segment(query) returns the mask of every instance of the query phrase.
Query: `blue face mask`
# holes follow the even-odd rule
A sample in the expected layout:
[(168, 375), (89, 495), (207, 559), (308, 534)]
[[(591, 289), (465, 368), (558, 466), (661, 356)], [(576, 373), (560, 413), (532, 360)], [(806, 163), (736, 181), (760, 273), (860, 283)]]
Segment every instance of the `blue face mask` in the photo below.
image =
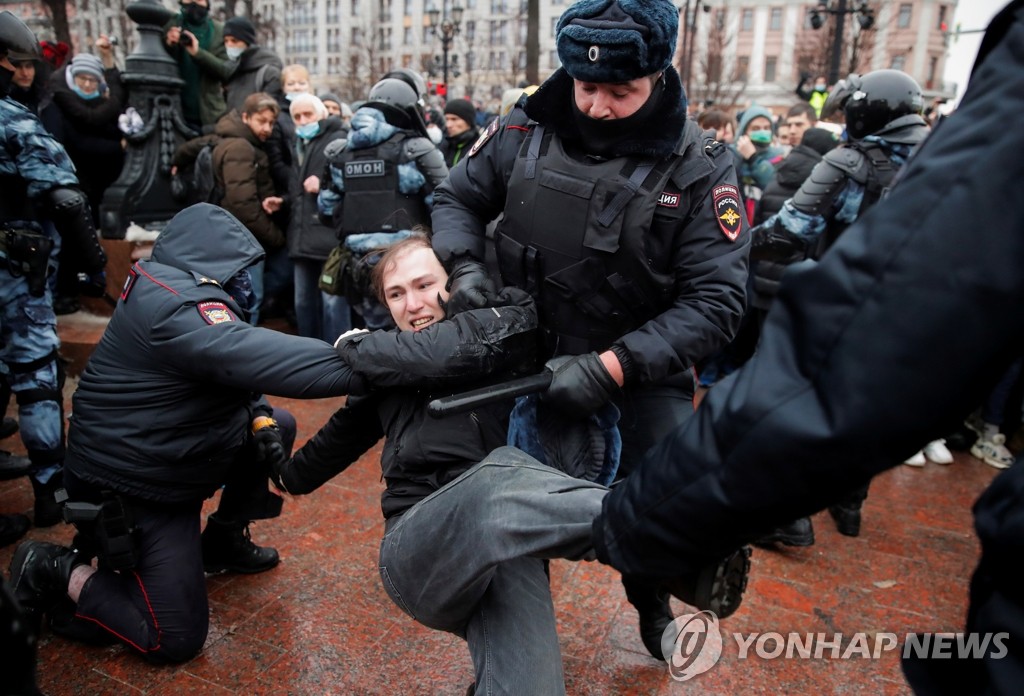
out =
[(245, 47), (227, 47), (225, 48), (227, 56), (230, 60), (237, 60), (246, 49)]
[(248, 312), (252, 305), (254, 294), (250, 274), (246, 268), (234, 276), (224, 285), (224, 289), (239, 306), (243, 310)]
[(308, 140), (313, 138), (319, 133), (320, 127), (319, 121), (317, 121), (298, 126), (296, 126), (296, 135), (301, 138)]
[(97, 90), (91, 93), (86, 93), (80, 88), (76, 85), (72, 85), (72, 90), (80, 97), (85, 100), (90, 100), (98, 98), (102, 95), (99, 90)]
[(300, 95), (310, 93), (305, 91), (295, 92), (286, 93), (285, 96), (286, 100), (290, 102), (292, 101)]

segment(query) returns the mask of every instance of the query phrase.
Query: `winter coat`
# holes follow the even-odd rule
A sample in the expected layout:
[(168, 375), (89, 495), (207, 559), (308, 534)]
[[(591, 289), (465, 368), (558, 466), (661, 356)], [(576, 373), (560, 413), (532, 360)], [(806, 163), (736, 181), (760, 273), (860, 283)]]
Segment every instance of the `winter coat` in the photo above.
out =
[(446, 164), (449, 170), (465, 157), (471, 147), (480, 136), (480, 132), (478, 128), (474, 127), (454, 137), (446, 137), (441, 146), (442, 151), (444, 155)]
[(244, 122), (238, 112), (232, 111), (217, 122), (215, 133), (222, 138), (212, 154), (215, 177), (224, 194), (219, 204), (242, 222), (263, 246), (268, 251), (282, 247), (285, 243), (285, 236), (262, 207), (262, 201), (268, 197), (278, 195), (270, 175), (268, 158), (262, 143)]
[(255, 396), (264, 393), (293, 398), (319, 398), (347, 394), (359, 380), (327, 343), (251, 326), (243, 320), (243, 311), (223, 287), (232, 278), (264, 257), (263, 249), (241, 223), (217, 206), (198, 204), (176, 215), (157, 239), (150, 259), (134, 263), (112, 318), (83, 373), (74, 399), (67, 447), (80, 467), (74, 474), (99, 486), (154, 501), (180, 502), (201, 500), (216, 491), (235, 455), (248, 436)]
[[(186, 29), (199, 33), (200, 47), (194, 58), (179, 44), (170, 47), (163, 41), (164, 48), (177, 62), (180, 74), (185, 83), (181, 93), (183, 112), (187, 120), (198, 118), (206, 133), (227, 110), (223, 93), (222, 83), (230, 73), (230, 66), (223, 40), (223, 23), (207, 18), (200, 29), (185, 25)], [(164, 26), (164, 36), (171, 27), (182, 26), (183, 17), (179, 10)]]
[(812, 128), (805, 131), (801, 144), (794, 148), (778, 166), (773, 179), (765, 188), (756, 210), (755, 220), (758, 224), (779, 211), (785, 202), (795, 194), (825, 153), (834, 148), (838, 143), (832, 133), (823, 129)]
[(296, 162), (297, 168), (293, 174), (289, 199), (291, 217), (288, 229), (288, 249), (290, 257), (323, 261), (337, 245), (338, 241), (334, 228), (320, 221), (317, 208), (317, 194), (306, 193), (302, 184), (310, 175), (323, 179), (326, 166), (324, 151), (328, 144), (342, 138), (345, 131), (339, 118), (330, 117), (320, 121), (320, 133), (305, 143), (305, 153), (301, 164)]
[[(712, 389), (690, 421), (650, 452), (641, 466), (607, 496), (593, 528), (597, 557), (624, 573), (677, 578), (790, 520), (819, 511), (944, 434), (982, 400), (1024, 348), (1024, 200), (1019, 193), (1024, 174), (1024, 129), (1006, 127), (1020, 115), (1024, 90), (1024, 0), (1014, 0), (993, 21), (983, 40), (967, 91), (955, 112), (922, 144), (887, 197), (846, 230), (818, 264), (790, 271), (769, 313), (756, 355), (738, 372)], [(1024, 462), (997, 476), (973, 507), (982, 555), (972, 579), (965, 635), (1010, 632), (1009, 652), (993, 659), (962, 659), (968, 655), (906, 662), (903, 667), (915, 694), (1016, 693), (1024, 666), (1019, 640), (1024, 633), (1024, 589), (1020, 568), (1024, 536)]]
[(94, 212), (94, 223), (98, 218), (98, 210), (105, 191), (120, 175), (124, 162), (124, 150), (121, 144), (123, 136), (118, 127), (118, 117), (124, 111), (127, 97), (117, 68), (104, 69), (104, 78), (109, 94), (90, 100), (81, 99), (67, 84), (66, 75), (67, 65), (53, 72), (49, 84), (52, 100), (42, 113), (41, 120), (58, 141), (64, 145), (75, 166), (83, 191), (86, 195)]
[(248, 96), (257, 92), (263, 92), (276, 97), (281, 91), (280, 73), (283, 66), (281, 58), (271, 49), (260, 46), (249, 46), (237, 60), (228, 63), (230, 72), (224, 83), (225, 98), (227, 109), (242, 110), (243, 103)]
[(510, 288), (504, 290), (498, 308), (467, 311), (419, 331), (376, 331), (340, 345), (338, 354), (374, 388), (368, 396), (350, 399), (316, 435), (293, 456), (282, 478), (292, 494), (309, 493), (348, 467), (383, 436), (387, 436), (380, 461), (386, 488), (382, 495), (382, 509), (385, 519), (398, 515), (452, 481), (506, 441), (507, 421), (512, 401), (478, 408), (470, 412), (436, 419), (428, 415), (426, 406), (433, 398), (478, 387), (485, 378), (507, 380), (518, 371), (534, 372), (536, 312), (531, 299), (523, 292)]

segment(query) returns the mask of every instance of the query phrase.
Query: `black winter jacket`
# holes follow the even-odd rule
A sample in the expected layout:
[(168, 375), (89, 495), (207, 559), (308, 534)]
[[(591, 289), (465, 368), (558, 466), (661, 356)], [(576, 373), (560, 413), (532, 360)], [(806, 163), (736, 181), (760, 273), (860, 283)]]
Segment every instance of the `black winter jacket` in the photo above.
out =
[(343, 138), (346, 132), (339, 118), (333, 116), (320, 121), (320, 131), (316, 136), (305, 143), (305, 154), (301, 164), (296, 160), (289, 192), (290, 218), (287, 237), (288, 250), (290, 258), (325, 260), (338, 243), (336, 232), (333, 226), (324, 224), (320, 221), (317, 208), (317, 194), (306, 193), (302, 184), (310, 175), (321, 178), (321, 186), (328, 185), (323, 180), (327, 167), (327, 160), (323, 152), (329, 143)]
[(233, 109), (241, 112), (245, 100), (248, 96), (257, 92), (263, 92), (275, 97), (279, 96), (282, 91), (280, 76), (283, 65), (281, 58), (271, 49), (261, 46), (251, 46), (244, 51), (237, 61), (230, 61), (226, 64), (229, 74), (224, 81), (225, 102), (229, 111)]
[(282, 478), (287, 489), (294, 494), (309, 493), (351, 465), (383, 435), (387, 437), (380, 462), (387, 488), (381, 496), (384, 518), (394, 517), (459, 476), (497, 447), (505, 445), (510, 402), (478, 408), (471, 412), (437, 419), (428, 416), (426, 406), (434, 398), (480, 386), (481, 380), (507, 379), (518, 372), (533, 372), (535, 355), (536, 311), (530, 298), (516, 289), (505, 289), (502, 298), (520, 304), (468, 311), (419, 331), (377, 331), (341, 345), (339, 353), (374, 389), (367, 397), (351, 398), (291, 460)]
[[(1011, 127), (1024, 102), (1024, 0), (1016, 0), (995, 18), (985, 37), (966, 93), (957, 110), (923, 143), (889, 196), (849, 227), (816, 267), (791, 271), (769, 313), (756, 355), (738, 372), (711, 390), (693, 418), (649, 454), (635, 473), (609, 493), (593, 526), (598, 557), (621, 571), (658, 576), (680, 575), (753, 539), (770, 528), (826, 507), (951, 429), (986, 394), (1024, 348), (1024, 200), (1019, 193), (1024, 174), (1024, 130)], [(1017, 693), (1024, 673), (1024, 585), (1020, 577), (1020, 560), (1024, 555), (1024, 464), (1020, 461), (997, 477), (974, 507), (983, 554), (972, 583), (966, 631), (1010, 631), (1010, 654), (1001, 659), (933, 660), (906, 671), (917, 694)]]
[[(644, 258), (633, 259), (649, 278), (668, 277), (672, 282), (668, 307), (619, 337), (613, 344), (626, 372), (627, 384), (651, 384), (682, 372), (733, 339), (744, 310), (749, 238), (744, 222), (738, 219), (733, 240), (725, 234), (714, 209), (714, 191), (739, 191), (730, 154), (686, 117), (678, 75), (669, 67), (662, 102), (651, 118), (659, 127), (639, 129), (632, 138), (618, 144), (614, 155), (623, 160), (645, 158), (680, 160), (670, 179), (666, 202), (676, 207), (686, 205), (691, 212), (684, 223), (664, 232), (646, 231)], [(572, 148), (581, 138), (570, 106), (572, 81), (562, 68), (529, 97), (487, 130), (487, 140), (459, 164), (435, 192), (432, 218), (435, 250), (446, 265), (461, 256), (485, 260), (486, 224), (504, 212), (505, 216), (516, 214), (515, 203), (507, 202), (507, 185), (524, 140), (537, 121)], [(575, 146), (582, 168), (588, 161)], [(594, 214), (603, 201), (590, 201)], [(543, 169), (543, 154), (537, 168)], [(656, 212), (653, 227), (659, 227)]]
[(837, 146), (838, 142), (828, 130), (817, 128), (809, 128), (804, 134), (801, 144), (793, 149), (782, 162), (778, 165), (775, 176), (764, 190), (756, 209), (755, 224), (759, 224), (782, 208), (783, 204), (796, 193), (825, 153)]
[(74, 398), (67, 445), (82, 468), (73, 472), (84, 480), (134, 496), (162, 502), (198, 501), (214, 493), (237, 449), (244, 443), (260, 392), (292, 398), (319, 398), (346, 394), (359, 380), (327, 343), (251, 326), (241, 319), (243, 312), (222, 287), (228, 280), (263, 257), (263, 249), (244, 226), (222, 208), (202, 203), (178, 213), (157, 239), (151, 259), (134, 263), (110, 323), (86, 366)]

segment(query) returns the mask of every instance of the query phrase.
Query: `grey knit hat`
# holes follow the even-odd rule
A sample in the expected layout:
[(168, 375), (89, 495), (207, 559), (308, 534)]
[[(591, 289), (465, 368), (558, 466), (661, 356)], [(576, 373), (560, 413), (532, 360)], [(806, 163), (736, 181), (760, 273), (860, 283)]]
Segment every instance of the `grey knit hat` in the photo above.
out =
[(564, 68), (572, 78), (588, 82), (603, 83), (625, 82), (662, 71), (669, 66), (676, 47), (679, 9), (668, 0), (579, 0), (564, 12), (557, 24), (557, 52)]

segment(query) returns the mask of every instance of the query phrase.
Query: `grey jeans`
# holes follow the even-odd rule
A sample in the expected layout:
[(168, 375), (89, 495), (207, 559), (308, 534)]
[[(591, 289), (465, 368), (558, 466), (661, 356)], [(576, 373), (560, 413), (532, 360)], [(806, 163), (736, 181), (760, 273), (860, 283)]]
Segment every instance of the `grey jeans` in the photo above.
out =
[(381, 544), (379, 567), (384, 586), (390, 597), (404, 612), (428, 627), (455, 633), (467, 640), (476, 672), (477, 694), (564, 694), (564, 682), (553, 607), (543, 559), (562, 558), (572, 560), (592, 559), (591, 526), (608, 489), (570, 476), (541, 464), (516, 448), (502, 447), (489, 454), (483, 461), (391, 522)]

